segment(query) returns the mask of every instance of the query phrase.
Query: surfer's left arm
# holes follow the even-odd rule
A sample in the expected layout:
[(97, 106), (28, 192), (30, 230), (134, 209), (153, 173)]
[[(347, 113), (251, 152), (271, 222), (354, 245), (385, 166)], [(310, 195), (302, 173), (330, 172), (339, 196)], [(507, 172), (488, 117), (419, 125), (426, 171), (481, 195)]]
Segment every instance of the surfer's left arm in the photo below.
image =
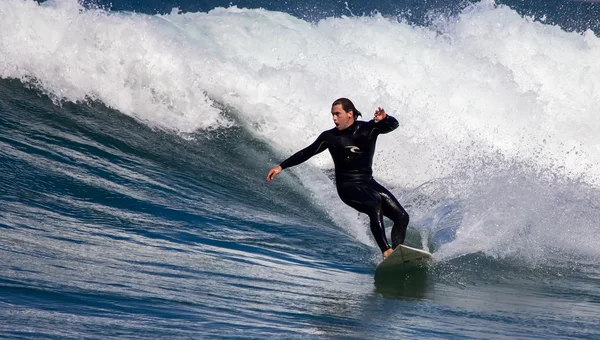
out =
[(383, 134), (388, 133), (398, 128), (399, 124), (397, 120), (393, 117), (387, 114), (383, 108), (379, 107), (375, 112), (373, 121), (377, 124), (374, 124), (374, 132), (376, 129), (378, 134)]

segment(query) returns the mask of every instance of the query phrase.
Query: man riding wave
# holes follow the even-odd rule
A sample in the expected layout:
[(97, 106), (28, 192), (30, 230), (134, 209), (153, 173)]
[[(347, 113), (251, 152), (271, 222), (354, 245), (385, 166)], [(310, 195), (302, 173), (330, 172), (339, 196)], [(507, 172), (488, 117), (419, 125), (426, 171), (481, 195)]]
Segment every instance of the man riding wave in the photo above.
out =
[[(372, 178), (372, 165), (376, 142), (378, 136), (395, 130), (399, 125), (398, 121), (393, 117), (386, 114), (385, 110), (380, 107), (375, 111), (374, 119), (367, 122), (357, 120), (361, 114), (350, 100), (346, 98), (340, 98), (332, 103), (331, 112), (335, 127), (320, 134), (316, 141), (307, 147), (299, 151), (270, 170), (266, 179), (268, 183), (284, 169), (300, 164), (319, 153), (328, 150), (333, 158), (337, 191), (342, 201), (359, 212), (367, 214), (370, 220), (370, 229), (385, 258), (399, 245), (404, 243), (409, 216), (393, 195), (385, 188)], [(383, 215), (392, 220), (394, 224), (391, 231), (392, 242), (391, 246), (387, 241), (383, 221)]]

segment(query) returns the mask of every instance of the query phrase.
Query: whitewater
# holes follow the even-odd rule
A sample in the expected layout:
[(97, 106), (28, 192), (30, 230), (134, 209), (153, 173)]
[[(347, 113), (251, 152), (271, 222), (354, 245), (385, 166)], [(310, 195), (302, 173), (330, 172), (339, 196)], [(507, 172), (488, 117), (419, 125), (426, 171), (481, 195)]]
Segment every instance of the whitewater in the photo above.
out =
[[(600, 136), (600, 64), (600, 38), (594, 30), (570, 31), (539, 17), (523, 15), (511, 7), (486, 0), (468, 5), (456, 15), (431, 14), (429, 26), (418, 26), (400, 17), (374, 12), (367, 15), (343, 15), (308, 21), (283, 12), (234, 6), (218, 7), (206, 12), (184, 12), (175, 7), (167, 15), (116, 11), (71, 0), (46, 1), (8, 0), (0, 1), (0, 76), (3, 82), (19, 81), (22, 91), (31, 91), (55, 109), (41, 108), (40, 121), (51, 121), (51, 110), (81, 112), (84, 135), (51, 132), (74, 143), (90, 138), (100, 151), (93, 156), (67, 143), (40, 142), (39, 147), (63, 157), (50, 165), (36, 159), (38, 153), (21, 149), (17, 136), (37, 132), (33, 117), (22, 127), (16, 123), (20, 107), (6, 94), (6, 140), (1, 140), (4, 160), (22, 159), (41, 169), (37, 177), (57, 169), (74, 179), (149, 206), (130, 213), (125, 203), (107, 207), (97, 197), (40, 190), (64, 204), (102, 206), (96, 210), (158, 227), (155, 245), (165, 257), (174, 256), (167, 247), (180, 248), (208, 267), (215, 278), (229, 276), (244, 289), (258, 285), (279, 292), (292, 285), (287, 266), (299, 276), (301, 292), (287, 292), (295, 299), (320, 289), (339, 279), (340, 287), (367, 286), (380, 256), (367, 228), (367, 219), (339, 201), (332, 178), (333, 162), (325, 152), (277, 177), (278, 184), (263, 183), (268, 169), (315, 140), (320, 133), (332, 127), (330, 103), (340, 97), (350, 98), (368, 121), (379, 105), (401, 122), (398, 130), (380, 137), (374, 161), (374, 177), (392, 191), (411, 215), (408, 243), (433, 252), (435, 297), (452, 293), (457, 300), (432, 300), (444, 307), (434, 311), (449, 318), (478, 304), (457, 306), (464, 285), (483, 276), (486, 285), (518, 277), (519, 287), (536, 292), (538, 281), (567, 280), (556, 286), (569, 287), (569, 275), (586, 277), (578, 289), (597, 282), (600, 239)], [(94, 218), (49, 214), (48, 219), (31, 217), (39, 213), (37, 205), (6, 198), (0, 221), (4, 226), (66, 224), (80, 236), (90, 232), (75, 217), (94, 226)], [(251, 328), (253, 320), (271, 307), (289, 317), (283, 299), (262, 309), (254, 305), (262, 299), (246, 291), (246, 315), (236, 324)], [(303, 233), (338, 240), (356, 257), (349, 263), (334, 265), (348, 254), (336, 248), (335, 259), (326, 259), (328, 252)], [(213, 263), (223, 244), (245, 244), (225, 251), (227, 260), (248, 270), (244, 280)], [(169, 215), (171, 210), (184, 213), (200, 225), (210, 225), (210, 231), (185, 230), (182, 242), (172, 230), (189, 224)], [(116, 147), (95, 138), (103, 124), (111, 127), (106, 135), (125, 144), (143, 145), (140, 150)], [(598, 290), (590, 288), (583, 296), (581, 316), (598, 305)], [(117, 244), (114, 256), (125, 254), (135, 239), (127, 229), (117, 232), (126, 242)], [(227, 301), (212, 301), (201, 308), (208, 321), (227, 305)], [(555, 303), (534, 292), (522, 307), (525, 311), (537, 301), (542, 307)], [(333, 336), (372, 336), (372, 327), (357, 333), (345, 333), (335, 325)], [(146, 292), (167, 291), (178, 282), (164, 281), (159, 289), (145, 282)], [(273, 282), (253, 265), (275, 268), (277, 275)], [(523, 336), (529, 329), (524, 325), (497, 336)], [(356, 307), (359, 288), (341, 288)], [(469, 298), (496, 299), (486, 286)], [(292, 333), (305, 322), (296, 320), (278, 330)], [(186, 267), (186, 261), (176, 255), (168, 270)], [(187, 291), (164, 295), (178, 301), (190, 298)], [(147, 248), (134, 246), (144, 257), (154, 257)], [(469, 335), (458, 328), (442, 337)], [(551, 333), (558, 337), (572, 335), (579, 326), (568, 325), (573, 333)], [(252, 333), (250, 337), (277, 334), (276, 330)], [(277, 315), (262, 320), (276, 328)], [(280, 225), (288, 238), (274, 236)], [(110, 243), (92, 251), (93, 255), (104, 252)], [(330, 334), (317, 327), (307, 334)], [(313, 305), (302, 299), (303, 314)], [(221, 231), (211, 229), (220, 222), (228, 226)], [(461, 289), (438, 288), (449, 282)], [(522, 283), (533, 277), (535, 289)], [(390, 306), (370, 296), (376, 306)], [(497, 294), (510, 297), (513, 287)], [(40, 131), (55, 131), (40, 122)], [(418, 338), (433, 336), (413, 330)], [(122, 182), (96, 171), (124, 178)], [(105, 152), (120, 161), (112, 164)], [(163, 170), (172, 161), (176, 170)], [(581, 337), (598, 334), (593, 328)], [(194, 266), (193, 276), (205, 269)], [(89, 271), (107, 268), (101, 263)], [(27, 139), (22, 145), (39, 145)], [(195, 281), (185, 278), (187, 288)], [(374, 313), (384, 315), (385, 307)]]

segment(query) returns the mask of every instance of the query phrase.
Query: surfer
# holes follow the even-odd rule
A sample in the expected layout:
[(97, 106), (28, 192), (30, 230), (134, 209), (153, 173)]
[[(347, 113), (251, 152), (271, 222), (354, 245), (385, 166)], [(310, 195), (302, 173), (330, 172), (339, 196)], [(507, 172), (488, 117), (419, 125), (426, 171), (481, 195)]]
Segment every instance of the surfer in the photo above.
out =
[[(362, 213), (367, 214), (370, 220), (370, 229), (385, 258), (399, 245), (404, 243), (409, 216), (393, 195), (385, 188), (372, 178), (372, 165), (377, 136), (396, 130), (399, 124), (395, 118), (386, 114), (385, 110), (380, 107), (375, 111), (373, 120), (366, 122), (357, 120), (361, 114), (350, 100), (346, 98), (340, 98), (332, 103), (331, 113), (335, 127), (320, 134), (314, 143), (299, 151), (270, 170), (265, 181), (270, 181), (284, 169), (303, 163), (311, 157), (328, 149), (333, 159), (335, 170), (336, 187), (339, 196), (344, 203)], [(389, 217), (394, 223), (391, 234), (392, 240), (392, 246), (387, 241), (383, 221), (383, 216)]]

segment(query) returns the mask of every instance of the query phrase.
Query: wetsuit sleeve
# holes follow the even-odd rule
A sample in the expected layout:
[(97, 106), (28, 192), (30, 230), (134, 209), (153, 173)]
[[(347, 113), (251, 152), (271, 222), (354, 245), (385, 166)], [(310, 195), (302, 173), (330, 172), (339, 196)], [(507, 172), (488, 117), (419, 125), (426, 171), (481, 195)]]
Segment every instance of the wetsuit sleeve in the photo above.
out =
[(372, 121), (374, 123), (372, 132), (373, 132), (377, 134), (383, 134), (388, 133), (398, 128), (399, 124), (397, 120), (392, 116), (386, 114), (386, 118), (378, 122)]
[(313, 156), (327, 149), (329, 145), (328, 144), (325, 139), (325, 131), (317, 139), (317, 140), (307, 147), (299, 151), (287, 159), (283, 161), (280, 165), (283, 169), (291, 167), (300, 164), (304, 162)]

